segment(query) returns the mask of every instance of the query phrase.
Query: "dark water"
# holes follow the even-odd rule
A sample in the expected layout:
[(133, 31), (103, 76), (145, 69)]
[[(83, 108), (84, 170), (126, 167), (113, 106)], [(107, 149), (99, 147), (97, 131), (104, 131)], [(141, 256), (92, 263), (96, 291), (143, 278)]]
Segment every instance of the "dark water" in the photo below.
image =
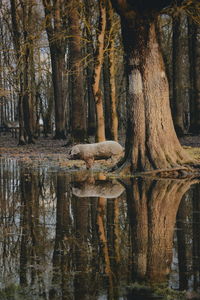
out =
[(132, 179), (120, 182), (114, 179), (107, 180), (103, 175), (76, 172), (70, 173), (63, 170), (55, 170), (44, 166), (39, 168), (30, 168), (13, 160), (1, 160), (0, 183), (0, 291), (0, 299), (33, 299), (112, 300), (185, 299), (185, 294), (180, 291), (187, 291), (187, 298), (199, 299), (200, 243), (200, 187), (198, 183), (187, 180), (168, 180)]

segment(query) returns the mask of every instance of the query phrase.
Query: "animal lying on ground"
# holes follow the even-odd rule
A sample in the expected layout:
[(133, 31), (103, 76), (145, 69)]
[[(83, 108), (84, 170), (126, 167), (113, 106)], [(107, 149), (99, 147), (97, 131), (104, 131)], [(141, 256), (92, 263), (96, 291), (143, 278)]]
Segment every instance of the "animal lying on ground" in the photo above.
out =
[(96, 143), (90, 144), (78, 144), (72, 147), (71, 151), (70, 152), (70, 158), (73, 159), (81, 159), (85, 161), (87, 169), (91, 168), (93, 164), (95, 159), (107, 159), (111, 158), (113, 160), (118, 159), (123, 155), (124, 149), (120, 144), (114, 141), (105, 141), (103, 142)]

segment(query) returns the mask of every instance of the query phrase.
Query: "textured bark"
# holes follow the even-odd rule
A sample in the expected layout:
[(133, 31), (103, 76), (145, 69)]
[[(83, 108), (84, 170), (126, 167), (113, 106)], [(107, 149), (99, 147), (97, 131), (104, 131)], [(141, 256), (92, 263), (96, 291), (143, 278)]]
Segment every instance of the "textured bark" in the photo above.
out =
[(57, 139), (66, 139), (66, 127), (65, 129), (66, 121), (66, 106), (65, 83), (65, 55), (66, 41), (64, 33), (66, 29), (65, 19), (66, 17), (65, 7), (65, 3), (59, 0), (53, 1), (53, 5), (50, 0), (43, 0), (43, 4), (45, 13), (46, 29), (49, 43), (51, 59), (52, 73), (52, 79), (54, 91), (55, 115), (55, 124), (56, 128), (55, 137)]
[(174, 129), (169, 102), (169, 89), (163, 61), (160, 49), (157, 40), (155, 28), (155, 15), (149, 14), (149, 16), (138, 13), (133, 18), (134, 12), (127, 14), (121, 16), (123, 41), (127, 62), (128, 89), (127, 110), (128, 114), (127, 119), (126, 150), (124, 162), (121, 163), (121, 168), (125, 171), (143, 171), (157, 169), (176, 167), (189, 161), (189, 157), (182, 148), (178, 140)]
[(71, 1), (69, 16), (69, 28), (70, 34), (69, 32), (70, 37), (69, 44), (69, 63), (70, 71), (71, 93), (71, 98), (72, 112), (71, 116), (72, 126), (72, 135), (74, 142), (83, 142), (86, 138), (86, 115), (85, 113), (86, 109), (84, 101), (83, 78), (82, 58), (81, 36), (79, 21), (79, 17), (78, 10), (79, 1), (75, 1)]
[[(88, 125), (88, 135), (95, 135), (96, 127), (96, 126), (95, 103), (94, 98), (92, 86), (92, 81), (94, 68), (93, 55), (94, 57), (93, 38), (90, 26), (86, 26), (86, 39), (87, 37), (86, 51), (88, 59), (86, 70), (87, 97), (88, 101), (88, 122), (87, 127)], [(88, 24), (92, 24), (92, 15), (91, 13), (93, 8), (93, 4), (94, 4), (92, 0), (86, 0), (84, 1), (85, 5), (85, 14), (86, 20)]]
[(19, 89), (20, 89), (18, 105), (19, 121), (19, 127), (20, 125), (19, 132), (19, 140), (17, 144), (22, 145), (26, 144), (25, 137), (24, 125), (24, 121), (23, 116), (24, 116), (23, 111), (23, 97), (22, 99), (23, 91), (23, 71), (21, 62), (20, 58), (21, 54), (21, 34), (18, 19), (16, 5), (16, 0), (10, 0), (11, 10), (12, 29), (13, 33), (13, 42), (15, 49), (18, 68), (19, 84)]
[[(105, 53), (104, 57), (103, 70), (103, 79), (104, 95), (104, 99), (105, 117), (105, 126), (106, 138), (109, 140), (111, 140), (111, 108), (110, 89), (110, 85), (109, 66), (109, 58), (108, 53)], [(108, 42), (106, 38), (106, 43)], [(107, 39), (107, 36), (106, 37)]]
[(114, 26), (112, 26), (114, 18), (114, 13), (110, 1), (108, 1), (107, 8), (107, 28), (110, 36), (109, 49), (108, 55), (109, 59), (109, 72), (110, 92), (110, 98), (111, 118), (110, 123), (111, 121), (111, 139), (117, 141), (118, 141), (118, 125), (117, 104), (116, 86), (115, 79), (115, 31)]
[(102, 93), (100, 89), (100, 85), (101, 71), (103, 62), (104, 52), (104, 41), (105, 37), (106, 21), (106, 11), (105, 0), (100, 0), (99, 3), (100, 10), (99, 25), (99, 32), (97, 40), (97, 46), (95, 56), (95, 62), (93, 78), (93, 92), (95, 101), (96, 111), (96, 117), (97, 127), (96, 138), (97, 142), (105, 141), (105, 126), (104, 115), (103, 104)]

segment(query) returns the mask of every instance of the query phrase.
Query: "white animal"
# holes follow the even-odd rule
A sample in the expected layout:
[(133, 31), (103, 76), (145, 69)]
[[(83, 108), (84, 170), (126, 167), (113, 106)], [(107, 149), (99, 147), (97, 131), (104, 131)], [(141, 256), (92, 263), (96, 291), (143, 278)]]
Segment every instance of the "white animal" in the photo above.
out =
[(112, 158), (112, 160), (117, 159), (118, 159), (123, 155), (124, 149), (120, 144), (114, 141), (106, 141), (97, 143), (89, 144), (78, 144), (72, 147), (71, 151), (70, 152), (70, 158), (81, 159), (85, 161), (86, 165), (87, 168), (91, 168), (93, 164), (95, 159), (105, 159)]

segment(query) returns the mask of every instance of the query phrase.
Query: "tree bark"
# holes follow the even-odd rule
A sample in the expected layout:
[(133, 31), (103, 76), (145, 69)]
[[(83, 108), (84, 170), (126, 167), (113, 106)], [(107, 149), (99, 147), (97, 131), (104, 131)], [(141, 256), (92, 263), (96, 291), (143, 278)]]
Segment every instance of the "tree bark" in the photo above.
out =
[(70, 37), (69, 44), (69, 59), (71, 90), (70, 92), (72, 109), (71, 119), (72, 123), (72, 135), (74, 142), (83, 142), (86, 138), (87, 134), (86, 129), (86, 106), (84, 101), (83, 78), (82, 55), (81, 39), (81, 35), (79, 21), (79, 15), (77, 9), (78, 9), (79, 1), (71, 1), (70, 5), (69, 18), (69, 28), (70, 34), (69, 32)]
[(132, 12), (128, 14), (121, 14), (122, 31), (124, 48), (127, 62), (128, 89), (127, 110), (127, 125), (125, 157), (120, 164), (121, 170), (130, 172), (139, 171), (144, 171), (156, 169), (177, 167), (189, 161), (189, 157), (182, 148), (178, 140), (174, 129), (169, 102), (169, 89), (162, 56), (157, 40), (155, 25), (156, 16), (149, 14), (150, 16)]
[(88, 113), (88, 125), (87, 123), (88, 131), (88, 135), (95, 135), (96, 129), (96, 119), (95, 108), (95, 104), (92, 86), (92, 82), (94, 69), (94, 63), (93, 59), (94, 57), (94, 53), (93, 38), (91, 29), (92, 23), (92, 13), (95, 9), (93, 4), (94, 4), (93, 0), (86, 0), (84, 1), (85, 5), (85, 17), (88, 24), (91, 24), (88, 26), (86, 26), (86, 38), (88, 42), (87, 43), (85, 49), (86, 47), (87, 58), (88, 58), (86, 70), (86, 77), (87, 93)]
[(100, 89), (100, 85), (101, 71), (103, 62), (104, 52), (104, 41), (105, 37), (106, 21), (106, 4), (105, 0), (100, 0), (99, 3), (100, 10), (99, 25), (99, 32), (97, 40), (97, 46), (95, 56), (95, 62), (93, 78), (93, 92), (95, 101), (96, 111), (96, 118), (97, 126), (96, 139), (99, 143), (106, 140), (105, 135), (105, 128), (104, 113), (103, 106), (102, 93)]
[(21, 55), (21, 34), (18, 19), (16, 5), (16, 0), (10, 0), (11, 10), (12, 27), (13, 35), (13, 42), (15, 49), (16, 53), (16, 57), (18, 68), (19, 88), (19, 97), (18, 104), (19, 124), (19, 140), (17, 144), (22, 145), (26, 144), (25, 137), (23, 111), (23, 76), (22, 63), (20, 59)]
[(43, 0), (43, 4), (45, 13), (46, 29), (49, 43), (51, 59), (52, 73), (52, 79), (54, 91), (55, 115), (55, 125), (56, 129), (54, 139), (66, 139), (66, 127), (65, 129), (66, 121), (66, 107), (65, 82), (65, 57), (66, 39), (64, 34), (66, 25), (63, 19), (63, 15), (65, 15), (65, 4), (59, 0), (53, 1), (53, 5), (50, 0)]
[(116, 86), (115, 79), (115, 64), (116, 66), (115, 59), (115, 38), (114, 19), (114, 12), (112, 7), (110, 1), (108, 1), (107, 6), (107, 27), (110, 38), (109, 45), (109, 50), (108, 54), (109, 62), (109, 73), (110, 93), (110, 107), (111, 117), (110, 121), (111, 125), (111, 139), (117, 141), (118, 141), (118, 125), (117, 104)]
[(182, 49), (183, 51), (183, 46), (181, 40), (181, 14), (177, 15), (179, 16), (174, 16), (173, 19), (173, 56), (172, 60), (173, 66), (173, 115), (174, 125), (176, 132), (178, 136), (183, 136), (185, 132), (184, 127), (184, 92), (183, 71), (183, 55)]

